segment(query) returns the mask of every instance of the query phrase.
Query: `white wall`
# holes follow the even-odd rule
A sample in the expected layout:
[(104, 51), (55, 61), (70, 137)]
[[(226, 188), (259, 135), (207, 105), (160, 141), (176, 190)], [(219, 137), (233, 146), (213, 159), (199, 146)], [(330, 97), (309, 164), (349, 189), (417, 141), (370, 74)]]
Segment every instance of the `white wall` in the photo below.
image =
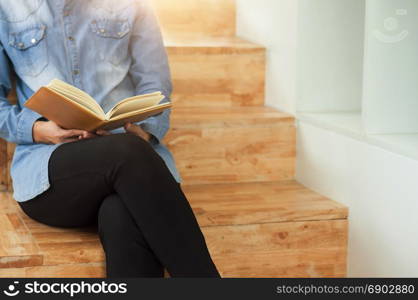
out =
[[(347, 205), (349, 209), (349, 255), (348, 276), (405, 277), (418, 277), (418, 161), (388, 151), (360, 140), (351, 138), (342, 132), (301, 121), (298, 125), (297, 166), (297, 180), (322, 194)], [(361, 111), (362, 107), (362, 71), (363, 65), (365, 2), (378, 0), (238, 0), (238, 35), (264, 45), (268, 48), (267, 103), (290, 113), (298, 111), (319, 112)], [(412, 2), (417, 0), (383, 0), (399, 4), (403, 1)], [(355, 129), (362, 136), (361, 121)], [(362, 119), (360, 113), (355, 117)], [(377, 100), (375, 106), (380, 106)]]
[(417, 187), (418, 177), (418, 161), (406, 158), (402, 156), (334, 132), (320, 128), (301, 122), (298, 127), (298, 137), (297, 180), (318, 192), (348, 206), (349, 210), (349, 257), (348, 274), (352, 277), (418, 277), (418, 191)]
[(298, 67), (297, 82), (297, 112), (328, 112), (357, 111), (361, 110), (364, 35), (364, 23), (365, 5), (364, 0), (299, 0), (298, 37), (298, 50), (297, 63)]
[(295, 110), (296, 53), (298, 0), (237, 0), (237, 35), (265, 46), (267, 49), (266, 93), (266, 104), (277, 108), (283, 111), (294, 114)]
[(368, 133), (418, 133), (418, 17), (418, 0), (367, 0), (367, 10), (365, 68), (363, 106), (363, 117), (365, 128)]

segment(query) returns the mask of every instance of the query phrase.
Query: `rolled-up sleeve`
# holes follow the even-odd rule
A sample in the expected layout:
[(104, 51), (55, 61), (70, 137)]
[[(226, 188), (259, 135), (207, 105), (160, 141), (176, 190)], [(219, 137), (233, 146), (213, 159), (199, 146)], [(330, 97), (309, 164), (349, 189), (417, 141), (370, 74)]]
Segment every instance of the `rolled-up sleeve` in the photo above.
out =
[[(171, 78), (167, 55), (164, 45), (158, 21), (153, 10), (148, 1), (138, 0), (136, 2), (138, 15), (133, 25), (132, 39), (130, 49), (133, 61), (130, 70), (130, 74), (135, 86), (137, 95), (161, 91), (165, 97), (160, 103), (170, 102), (172, 87)], [(161, 142), (169, 129), (171, 109), (169, 109), (161, 113), (138, 123), (143, 129), (155, 137), (154, 142)]]
[(34, 122), (42, 116), (27, 108), (21, 109), (19, 105), (11, 105), (8, 100), (7, 97), (11, 89), (10, 68), (10, 63), (3, 47), (0, 42), (0, 137), (10, 142), (18, 144), (30, 144), (34, 143), (33, 139), (32, 130)]

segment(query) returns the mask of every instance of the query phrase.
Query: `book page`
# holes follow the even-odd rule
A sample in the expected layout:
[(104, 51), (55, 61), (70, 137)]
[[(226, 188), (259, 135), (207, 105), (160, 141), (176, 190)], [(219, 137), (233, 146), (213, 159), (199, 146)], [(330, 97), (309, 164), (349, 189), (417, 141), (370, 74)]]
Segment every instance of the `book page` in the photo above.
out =
[(101, 125), (97, 128), (108, 130), (111, 130), (125, 125), (128, 122), (135, 123), (143, 120), (154, 115), (158, 114), (171, 107), (171, 102), (168, 102), (160, 104), (147, 108), (143, 108), (142, 110), (125, 113), (117, 116), (109, 120), (104, 122), (105, 123)]
[(114, 106), (106, 115), (107, 120), (114, 118), (127, 113), (135, 112), (158, 105), (165, 97), (159, 92), (150, 94), (137, 96), (125, 99)]
[(58, 79), (54, 79), (46, 86), (56, 92), (81, 105), (92, 111), (103, 119), (106, 117), (104, 112), (100, 105), (87, 93), (77, 88)]

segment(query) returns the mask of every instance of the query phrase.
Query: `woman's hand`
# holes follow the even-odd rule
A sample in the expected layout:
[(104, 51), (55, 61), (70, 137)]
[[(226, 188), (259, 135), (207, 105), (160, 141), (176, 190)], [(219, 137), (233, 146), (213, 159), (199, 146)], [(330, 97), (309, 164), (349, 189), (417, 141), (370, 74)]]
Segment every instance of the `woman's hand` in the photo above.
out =
[(151, 138), (151, 134), (145, 131), (139, 126), (131, 123), (127, 123), (124, 127), (126, 131), (126, 132), (134, 134), (140, 137), (149, 142)]
[(35, 121), (33, 128), (33, 140), (37, 143), (51, 144), (55, 144), (71, 142), (76, 141), (82, 139), (86, 139), (95, 137), (95, 135), (84, 130), (79, 130), (75, 129), (67, 130), (62, 128), (52, 121)]
[[(141, 127), (131, 123), (126, 123), (128, 124), (125, 124), (124, 128), (127, 133), (131, 133), (136, 135), (149, 142), (151, 138), (151, 134), (150, 134), (142, 129)], [(112, 134), (108, 131), (104, 130), (99, 130), (95, 133), (98, 135), (103, 136), (110, 135)]]

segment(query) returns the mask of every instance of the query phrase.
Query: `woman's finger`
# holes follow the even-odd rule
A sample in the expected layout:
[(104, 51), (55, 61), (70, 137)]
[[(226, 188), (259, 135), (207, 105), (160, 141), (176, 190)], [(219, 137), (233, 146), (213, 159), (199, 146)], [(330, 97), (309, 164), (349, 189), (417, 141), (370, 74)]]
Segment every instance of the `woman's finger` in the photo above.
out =
[(89, 133), (88, 132), (83, 130), (72, 129), (70, 130), (64, 130), (62, 136), (64, 138), (68, 138), (76, 136), (87, 136), (85, 135)]

